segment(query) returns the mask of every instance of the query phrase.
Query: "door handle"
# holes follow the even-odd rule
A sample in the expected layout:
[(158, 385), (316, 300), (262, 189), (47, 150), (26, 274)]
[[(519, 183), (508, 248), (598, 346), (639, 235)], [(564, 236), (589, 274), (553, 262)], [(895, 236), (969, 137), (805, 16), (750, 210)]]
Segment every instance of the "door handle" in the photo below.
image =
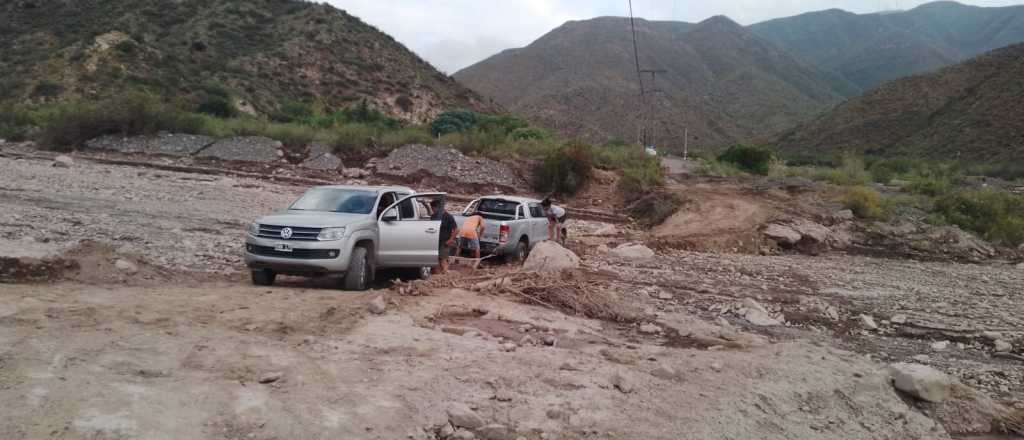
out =
[(425, 232), (429, 234), (434, 234), (438, 232), (437, 229), (433, 228), (427, 228)]

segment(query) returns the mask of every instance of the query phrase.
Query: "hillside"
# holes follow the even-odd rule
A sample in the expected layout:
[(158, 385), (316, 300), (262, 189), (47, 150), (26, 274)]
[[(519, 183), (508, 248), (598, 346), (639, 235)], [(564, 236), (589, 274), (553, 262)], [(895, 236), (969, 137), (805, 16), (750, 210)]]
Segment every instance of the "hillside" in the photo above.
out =
[(1024, 43), (996, 50), (933, 73), (905, 78), (888, 83), (842, 105), (815, 120), (787, 132), (773, 142), (781, 152), (816, 155), (846, 151), (855, 151), (887, 156), (907, 156), (995, 163), (1002, 161), (1024, 161)]
[(833, 70), (865, 90), (890, 80), (947, 66), (987, 51), (1024, 41), (1024, 6), (998, 7), (978, 7), (944, 1), (925, 4), (908, 11), (859, 15), (836, 9), (810, 13), (759, 23), (748, 27), (755, 33), (826, 69)]
[[(659, 89), (654, 106), (661, 145), (680, 147), (685, 127), (695, 139), (691, 145), (715, 147), (761, 133), (783, 130), (839, 102), (857, 89), (841, 78), (802, 61), (725, 17), (714, 17), (698, 24), (637, 20), (637, 36), (640, 46), (641, 66), (646, 69), (665, 69), (652, 86), (647, 76), (647, 89)], [(641, 109), (628, 17), (603, 17), (590, 20), (568, 22), (524, 48), (505, 51), (456, 73), (457, 80), (541, 125), (572, 135), (579, 135), (595, 140), (620, 139), (636, 141), (646, 109)]]
[(350, 106), (364, 99), (404, 120), (424, 122), (446, 107), (466, 107), (488, 110), (496, 107), (438, 71), (389, 36), (345, 12), (326, 5), (288, 0), (131, 0), (81, 0), (70, 2), (26, 0), (0, 3), (0, 49), (0, 103), (43, 103), (76, 98), (94, 98), (125, 90), (141, 89), (195, 106), (204, 94), (229, 94), (239, 109), (248, 113), (271, 114), (290, 101), (301, 101), (329, 110)]

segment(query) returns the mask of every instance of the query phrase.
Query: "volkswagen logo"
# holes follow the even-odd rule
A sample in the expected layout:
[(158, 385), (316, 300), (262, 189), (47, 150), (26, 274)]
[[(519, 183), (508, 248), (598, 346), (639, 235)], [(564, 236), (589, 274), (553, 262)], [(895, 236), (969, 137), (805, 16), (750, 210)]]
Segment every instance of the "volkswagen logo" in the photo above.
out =
[(286, 240), (291, 238), (293, 234), (293, 230), (288, 227), (286, 227), (281, 230), (280, 235), (282, 239), (286, 239)]

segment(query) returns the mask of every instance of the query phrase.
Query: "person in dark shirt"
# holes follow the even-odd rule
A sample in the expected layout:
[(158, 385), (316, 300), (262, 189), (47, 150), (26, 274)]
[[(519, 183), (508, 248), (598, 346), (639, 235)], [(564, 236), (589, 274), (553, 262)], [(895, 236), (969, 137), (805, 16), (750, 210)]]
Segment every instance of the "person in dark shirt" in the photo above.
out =
[(439, 243), (439, 273), (444, 274), (448, 272), (448, 260), (451, 248), (456, 242), (457, 225), (453, 216), (447, 212), (441, 199), (436, 199), (432, 201), (431, 206), (433, 213), (432, 220), (440, 220)]

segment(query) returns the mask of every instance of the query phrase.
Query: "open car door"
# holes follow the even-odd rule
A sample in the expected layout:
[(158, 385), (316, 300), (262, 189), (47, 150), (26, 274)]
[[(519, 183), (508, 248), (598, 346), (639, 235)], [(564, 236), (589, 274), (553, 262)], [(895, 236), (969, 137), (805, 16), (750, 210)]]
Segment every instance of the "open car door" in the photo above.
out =
[[(404, 197), (386, 208), (378, 219), (379, 235), (377, 262), (380, 267), (418, 268), (438, 266), (438, 260), (440, 225), (440, 215), (446, 202), (446, 193), (423, 193)], [(436, 207), (432, 206), (436, 203), (440, 204)]]

